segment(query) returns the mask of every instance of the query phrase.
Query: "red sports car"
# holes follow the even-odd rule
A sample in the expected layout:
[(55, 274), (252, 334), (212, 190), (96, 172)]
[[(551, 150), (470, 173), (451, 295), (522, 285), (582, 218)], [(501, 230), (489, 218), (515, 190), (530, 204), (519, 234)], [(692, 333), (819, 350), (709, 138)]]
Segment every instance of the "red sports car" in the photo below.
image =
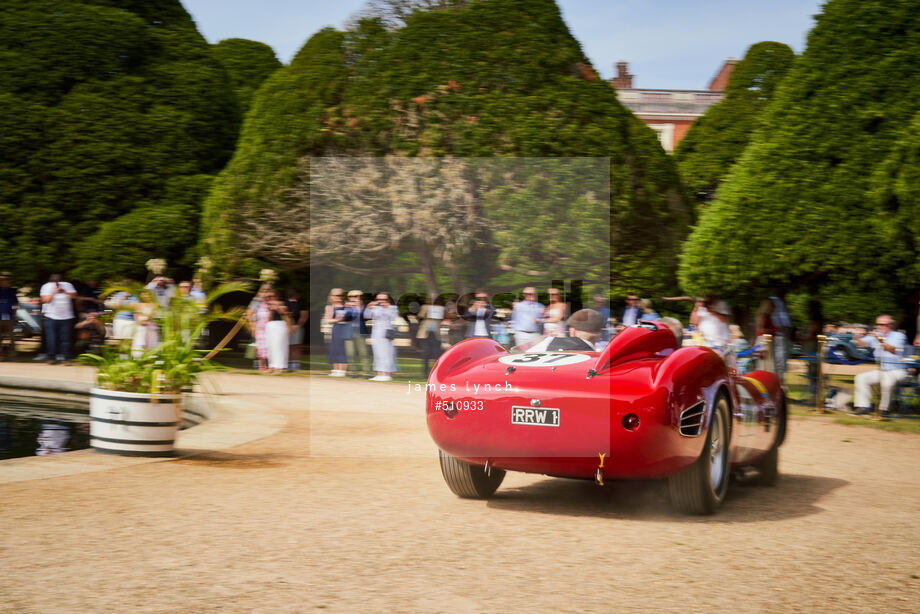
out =
[(731, 471), (751, 467), (758, 469), (760, 482), (770, 486), (777, 480), (778, 450), (785, 436), (786, 404), (780, 381), (770, 372), (758, 371), (738, 376), (715, 351), (702, 347), (680, 347), (679, 340), (663, 323), (643, 322), (622, 331), (600, 352), (585, 349), (509, 351), (490, 339), (471, 339), (453, 346), (438, 361), (426, 385), (428, 430), (440, 450), (441, 470), (449, 488), (460, 497), (487, 498), (495, 492), (508, 470), (594, 480), (667, 477), (673, 507), (686, 513), (712, 514), (725, 498)]

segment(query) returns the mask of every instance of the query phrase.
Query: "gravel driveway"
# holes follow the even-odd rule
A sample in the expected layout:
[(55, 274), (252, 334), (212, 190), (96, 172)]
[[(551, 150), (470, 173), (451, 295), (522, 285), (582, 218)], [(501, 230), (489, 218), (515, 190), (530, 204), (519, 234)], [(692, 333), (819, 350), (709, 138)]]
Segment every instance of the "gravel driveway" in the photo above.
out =
[(659, 483), (613, 483), (602, 488), (590, 483), (511, 473), (489, 503), (454, 498), (441, 479), (435, 450), (425, 431), (422, 395), (407, 395), (404, 385), (303, 378), (220, 375), (220, 387), (232, 397), (269, 406), (288, 415), (288, 427), (274, 435), (242, 446), (189, 458), (64, 477), (0, 485), (1, 612), (306, 612), (310, 611), (487, 612), (545, 611), (600, 612), (908, 612), (920, 608), (920, 437), (838, 425), (826, 418), (793, 419), (781, 457), (782, 478), (775, 489), (735, 484), (722, 510), (713, 517), (684, 517), (672, 513)]

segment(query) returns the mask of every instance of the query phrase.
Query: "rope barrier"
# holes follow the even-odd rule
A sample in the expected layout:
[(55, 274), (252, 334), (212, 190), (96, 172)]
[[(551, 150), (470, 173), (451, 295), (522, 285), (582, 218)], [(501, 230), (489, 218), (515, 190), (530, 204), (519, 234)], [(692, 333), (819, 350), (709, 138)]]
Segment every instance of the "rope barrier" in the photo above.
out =
[(747, 356), (760, 351), (764, 349), (764, 347), (760, 345), (757, 345), (742, 351), (736, 352), (736, 356), (741, 357)]

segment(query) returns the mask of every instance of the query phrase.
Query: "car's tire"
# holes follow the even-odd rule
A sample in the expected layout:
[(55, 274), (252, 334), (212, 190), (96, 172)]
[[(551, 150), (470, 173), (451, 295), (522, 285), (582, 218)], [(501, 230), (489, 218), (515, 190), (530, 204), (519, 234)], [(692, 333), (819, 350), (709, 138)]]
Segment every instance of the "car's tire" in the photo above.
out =
[(776, 437), (774, 442), (770, 449), (755, 465), (759, 473), (757, 477), (757, 484), (763, 486), (775, 486), (778, 480), (779, 475), (778, 464), (779, 454), (778, 456), (779, 447), (784, 440), (786, 431), (787, 420), (785, 398), (783, 398), (781, 406), (777, 413), (776, 430)]
[(504, 479), (505, 470), (493, 469), (487, 474), (484, 467), (464, 462), (449, 455), (439, 450), (441, 472), (446, 482), (453, 493), (462, 498), (487, 499), (494, 493)]
[(724, 394), (720, 394), (716, 398), (702, 452), (697, 460), (685, 470), (669, 478), (669, 489), (671, 504), (678, 512), (701, 515), (714, 513), (724, 499), (729, 481), (729, 470), (730, 412), (728, 400)]

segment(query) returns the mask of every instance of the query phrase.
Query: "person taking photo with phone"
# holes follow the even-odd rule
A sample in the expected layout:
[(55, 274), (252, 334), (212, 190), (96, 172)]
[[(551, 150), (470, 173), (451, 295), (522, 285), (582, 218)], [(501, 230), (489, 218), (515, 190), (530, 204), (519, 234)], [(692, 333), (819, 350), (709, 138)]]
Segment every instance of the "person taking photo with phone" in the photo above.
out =
[(74, 318), (74, 312), (73, 301), (77, 294), (76, 290), (72, 284), (62, 280), (61, 274), (52, 274), (47, 283), (43, 284), (40, 290), (40, 295), (44, 308), (44, 331), (46, 339), (46, 348), (49, 365), (59, 363), (69, 364), (70, 356), (71, 334)]

